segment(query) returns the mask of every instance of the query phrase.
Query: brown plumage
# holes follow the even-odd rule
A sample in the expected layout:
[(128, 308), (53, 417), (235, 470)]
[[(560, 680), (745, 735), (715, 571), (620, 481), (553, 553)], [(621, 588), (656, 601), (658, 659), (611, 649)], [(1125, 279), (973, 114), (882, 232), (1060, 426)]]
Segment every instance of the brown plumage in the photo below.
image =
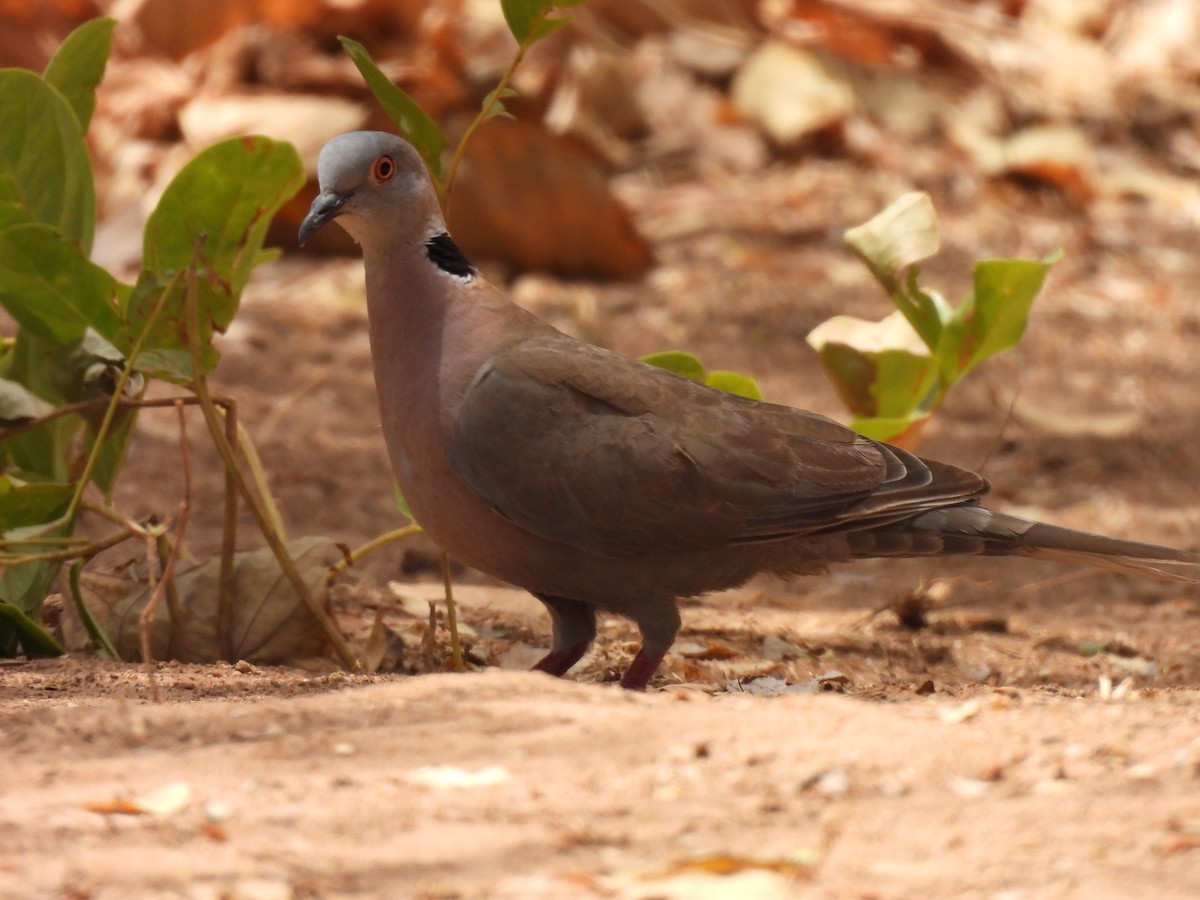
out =
[(639, 625), (644, 642), (621, 684), (643, 688), (675, 638), (679, 623), (676, 599), (739, 585), (758, 572), (814, 574), (834, 563), (864, 558), (964, 554), (1035, 556), (1185, 582), (1200, 574), (1200, 555), (1022, 520), (977, 505), (989, 488), (982, 476), (867, 439), (818, 414), (729, 395), (567, 336), (520, 308), (475, 274), (446, 233), (436, 195), (417, 153), (400, 138), (380, 132), (354, 132), (332, 140), (321, 153), (318, 173), (322, 190), (300, 230), (300, 242), (334, 218), (363, 246), (372, 351), (384, 432), (395, 474), (419, 523), (453, 558), (534, 592), (552, 615), (554, 643), (537, 668), (560, 676), (579, 660), (594, 638), (597, 607), (628, 616)]

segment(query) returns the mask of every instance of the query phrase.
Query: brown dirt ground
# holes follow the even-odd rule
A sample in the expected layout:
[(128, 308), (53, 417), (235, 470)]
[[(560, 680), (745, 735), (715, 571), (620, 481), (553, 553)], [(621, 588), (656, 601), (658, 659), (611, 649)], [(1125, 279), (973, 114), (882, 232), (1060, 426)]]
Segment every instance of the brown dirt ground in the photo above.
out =
[[(802, 582), (765, 581), (686, 605), (680, 642), (646, 696), (627, 696), (608, 683), (627, 659), (635, 633), (625, 621), (606, 620), (599, 646), (566, 682), (518, 672), (545, 644), (549, 625), (530, 597), (461, 572), (460, 598), (473, 657), (491, 664), (476, 675), (427, 674), (422, 598), (437, 597), (436, 555), (417, 544), (376, 554), (338, 600), (340, 621), (358, 641), (379, 609), (393, 634), (394, 674), (342, 675), (325, 662), (293, 667), (160, 665), (161, 703), (151, 704), (144, 670), (80, 657), (0, 665), (0, 835), (0, 895), (50, 897), (926, 897), (1198, 896), (1200, 888), (1200, 595), (1190, 587), (1000, 560), (866, 564)], [(1021, 348), (972, 375), (928, 432), (924, 454), (987, 471), (1000, 507), (1064, 524), (1195, 549), (1200, 500), (1195, 226), (1184, 212), (1101, 199), (1086, 214), (1004, 184), (943, 185), (930, 175), (947, 247), (928, 277), (957, 298), (973, 258), (1065, 251)], [(880, 317), (888, 307), (837, 238), (912, 184), (821, 160), (713, 184), (652, 185), (629, 177), (620, 186), (662, 262), (643, 285), (610, 286), (523, 276), (512, 285), (518, 299), (559, 326), (633, 355), (679, 345), (699, 352), (711, 366), (755, 373), (770, 399), (841, 414), (803, 336), (837, 311)], [(237, 398), (292, 529), (357, 545), (397, 524), (374, 408), (358, 263), (290, 257), (261, 272), (223, 348), (219, 389)], [(130, 514), (171, 514), (179, 501), (179, 465), (173, 413), (146, 413), (117, 501)], [(199, 557), (217, 548), (219, 468), (193, 430), (196, 483), (188, 548)], [(926, 628), (905, 630), (888, 609), (917, 594), (933, 604)], [(439, 666), (446, 635), (437, 634), (432, 659)]]

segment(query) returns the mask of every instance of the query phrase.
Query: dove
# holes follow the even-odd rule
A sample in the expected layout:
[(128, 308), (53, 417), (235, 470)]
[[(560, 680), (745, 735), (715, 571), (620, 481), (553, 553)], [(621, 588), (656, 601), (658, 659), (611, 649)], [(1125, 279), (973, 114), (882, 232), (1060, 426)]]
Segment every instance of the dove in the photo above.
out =
[(982, 476), (870, 439), (816, 413), (735, 396), (571, 337), (523, 309), (479, 275), (448, 233), (434, 187), (418, 152), (404, 140), (386, 132), (351, 132), (328, 141), (318, 157), (319, 192), (299, 230), (300, 244), (334, 220), (360, 245), (364, 261), (369, 335), (382, 428), (394, 474), (417, 522), (450, 558), (531, 592), (547, 609), (552, 623), (552, 646), (534, 668), (561, 677), (585, 655), (596, 635), (597, 610), (623, 615), (637, 624), (643, 642), (620, 680), (624, 688), (644, 690), (677, 636), (681, 623), (677, 600), (738, 586), (757, 574), (816, 575), (832, 565), (866, 558), (1006, 555), (1055, 560), (1185, 582), (1200, 576), (1200, 555), (1031, 521), (981, 506), (990, 485)]

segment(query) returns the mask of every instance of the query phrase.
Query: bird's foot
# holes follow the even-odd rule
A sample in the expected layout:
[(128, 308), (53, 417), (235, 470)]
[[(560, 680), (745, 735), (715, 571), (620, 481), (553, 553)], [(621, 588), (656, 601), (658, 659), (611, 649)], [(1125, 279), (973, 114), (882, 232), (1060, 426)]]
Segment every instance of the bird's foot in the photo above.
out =
[(590, 639), (578, 643), (566, 650), (552, 650), (532, 667), (532, 671), (541, 671), (557, 677), (562, 676), (583, 657), (591, 643)]
[(623, 689), (640, 691), (644, 690), (665, 656), (667, 650), (657, 651), (648, 651), (644, 645), (638, 652), (622, 677), (620, 683)]

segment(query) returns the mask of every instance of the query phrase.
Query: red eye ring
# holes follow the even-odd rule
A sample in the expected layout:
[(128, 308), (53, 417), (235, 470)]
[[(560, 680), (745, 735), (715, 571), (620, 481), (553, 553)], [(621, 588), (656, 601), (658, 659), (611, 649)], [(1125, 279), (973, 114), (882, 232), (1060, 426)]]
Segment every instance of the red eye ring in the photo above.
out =
[(372, 172), (375, 179), (380, 182), (386, 182), (391, 180), (394, 176), (396, 172), (396, 166), (393, 160), (390, 156), (384, 155), (376, 159), (373, 165)]

